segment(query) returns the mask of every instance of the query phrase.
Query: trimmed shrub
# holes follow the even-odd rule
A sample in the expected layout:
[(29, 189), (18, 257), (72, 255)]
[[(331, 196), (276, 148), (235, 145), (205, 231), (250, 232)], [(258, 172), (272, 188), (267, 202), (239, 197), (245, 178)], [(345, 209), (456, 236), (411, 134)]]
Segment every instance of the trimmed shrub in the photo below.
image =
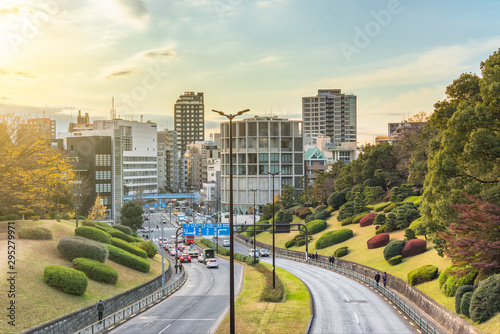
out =
[(438, 278), (438, 287), (441, 289), (444, 284), (450, 275), (449, 272), (451, 270), (452, 266), (451, 266), (447, 268), (442, 272), (441, 272)]
[(97, 226), (93, 221), (88, 219), (84, 219), (84, 220), (80, 222), (82, 226), (96, 227)]
[(122, 249), (115, 246), (109, 244), (105, 244), (105, 246), (109, 252), (109, 259), (115, 262), (133, 269), (138, 271), (147, 273), (150, 269), (150, 263), (145, 259), (130, 253)]
[(35, 227), (31, 228), (27, 228), (20, 230), (17, 232), (17, 236), (21, 239), (42, 240), (52, 240), (53, 238), (52, 232), (48, 229), (44, 227)]
[(311, 214), (309, 215), (305, 218), (305, 222), (306, 224), (314, 220), (315, 220), (315, 214)]
[(416, 236), (415, 231), (410, 228), (408, 228), (405, 230), (404, 237), (406, 241), (408, 241), (414, 239), (416, 239)]
[(147, 252), (138, 247), (120, 239), (112, 237), (111, 240), (111, 244), (128, 252), (138, 256), (145, 259), (147, 258)]
[(132, 245), (140, 248), (146, 252), (149, 259), (150, 258), (154, 258), (155, 255), (158, 254), (158, 251), (152, 241), (141, 241), (137, 242), (133, 242)]
[(462, 314), (467, 317), (470, 318), (470, 307), (471, 301), (473, 297), (473, 292), (467, 292), (462, 296), (460, 304), (461, 315)]
[(305, 245), (306, 241), (305, 239), (301, 239), (296, 242), (296, 246), (299, 247)]
[(118, 224), (120, 225), (115, 225), (112, 227), (130, 236), (132, 236), (132, 229), (128, 226), (122, 225)]
[(130, 243), (130, 242), (134, 242), (136, 241), (133, 236), (128, 235), (121, 231), (114, 228), (112, 228), (107, 231), (112, 237), (117, 238)]
[(375, 212), (379, 212), (384, 210), (387, 207), (393, 203), (389, 202), (383, 202), (385, 203), (381, 203), (373, 206)]
[(500, 274), (496, 274), (480, 282), (471, 299), (469, 311), (471, 320), (481, 323), (488, 320), (497, 313), (500, 312)]
[(329, 206), (325, 205), (319, 205), (315, 208), (315, 212), (319, 212), (324, 210)]
[(407, 241), (402, 251), (402, 254), (403, 258), (414, 256), (422, 253), (426, 251), (426, 248), (427, 244), (426, 240), (420, 239), (412, 239)]
[(327, 218), (331, 215), (329, 211), (324, 211), (325, 210), (321, 211), (317, 211), (314, 215), (314, 219), (317, 220), (323, 220)]
[(73, 295), (82, 296), (85, 292), (88, 284), (88, 280), (86, 275), (82, 272), (74, 269), (56, 265), (49, 265), (44, 268), (44, 280), (47, 284), (64, 292)]
[(93, 223), (97, 226), (100, 226), (106, 229), (107, 230), (112, 228), (113, 227), (108, 224), (101, 222), (95, 222)]
[(297, 216), (301, 219), (305, 219), (308, 215), (312, 213), (310, 209), (308, 208), (303, 208), (296, 211), (296, 216)]
[(112, 284), (115, 284), (118, 278), (118, 272), (113, 268), (107, 265), (97, 261), (85, 258), (77, 258), (73, 260), (74, 269), (84, 272), (87, 277), (95, 281)]
[(104, 263), (108, 257), (108, 252), (106, 248), (102, 243), (92, 240), (77, 236), (65, 236), (59, 240), (57, 248), (61, 255), (71, 261), (76, 258), (82, 257), (92, 259)]
[(383, 253), (386, 261), (393, 257), (398, 255), (402, 255), (402, 251), (404, 246), (406, 242), (402, 240), (391, 240), (384, 249)]
[(368, 215), (370, 213), (368, 212), (362, 212), (357, 214), (352, 217), (352, 222), (353, 224), (357, 224), (360, 223), (361, 219)]
[[(326, 228), (327, 224), (325, 220), (313, 220), (309, 222), (306, 225), (308, 231), (308, 235), (312, 235), (318, 233), (322, 231)], [(306, 233), (302, 229), (300, 233), (303, 235)]]
[(341, 222), (341, 226), (344, 226), (352, 224), (352, 217), (347, 219), (346, 219), (342, 221)]
[(365, 216), (359, 221), (360, 227), (365, 227), (373, 224), (376, 216), (378, 214), (374, 213), (371, 213)]
[(457, 290), (460, 286), (465, 285), (472, 285), (476, 276), (477, 276), (477, 271), (472, 271), (468, 273), (457, 278), (450, 273), (443, 285), (442, 284), (441, 290), (443, 294), (449, 297), (455, 296)]
[(258, 264), (254, 267), (263, 274), (266, 280), (266, 285), (261, 293), (260, 300), (268, 302), (280, 302), (284, 299), (285, 295), (285, 287), (277, 275), (275, 278), (275, 289), (273, 286), (272, 271), (267, 268), (261, 264)]
[[(458, 288), (455, 295), (455, 309), (457, 314), (461, 314), (461, 300), (464, 294), (468, 292), (472, 292), (474, 291), (474, 287), (471, 285), (463, 285)], [(467, 308), (467, 315), (468, 313), (468, 306)]]
[(105, 232), (109, 234), (108, 231), (109, 230), (104, 227), (99, 225), (94, 225), (94, 227), (99, 229), (100, 230)]
[(344, 228), (338, 230), (330, 231), (325, 233), (316, 241), (315, 246), (316, 249), (320, 249), (324, 248), (340, 243), (349, 239), (353, 237), (353, 231), (350, 229)]
[(392, 266), (396, 265), (402, 262), (402, 256), (400, 255), (398, 255), (393, 257), (388, 260), (388, 263)]
[(0, 221), (8, 221), (19, 220), (22, 218), (19, 215), (15, 214), (10, 214), (6, 215), (0, 216)]
[(385, 246), (389, 243), (390, 239), (390, 235), (387, 233), (382, 233), (370, 238), (367, 242), (367, 248), (369, 249), (373, 249)]
[(341, 191), (339, 192), (335, 192), (330, 195), (327, 200), (328, 205), (334, 210), (332, 211), (338, 210), (342, 205), (346, 203), (346, 192)]
[(336, 250), (335, 249), (334, 255), (337, 259), (338, 258), (342, 257), (348, 254), (348, 247), (346, 246), (342, 247), (341, 247)]
[(426, 231), (425, 230), (422, 225), (422, 217), (419, 217), (410, 224), (409, 228), (416, 232), (416, 235), (423, 235), (422, 232), (422, 231)]
[(437, 277), (438, 277), (438, 267), (431, 265), (426, 265), (421, 267), (420, 267), (409, 272), (407, 276), (408, 282), (409, 284), (413, 286), (422, 283), (431, 281)]
[(381, 233), (384, 233), (385, 231), (386, 225), (384, 224), (382, 225), (377, 227), (375, 233), (377, 235)]
[(384, 213), (388, 213), (389, 212), (393, 209), (396, 203), (392, 203), (386, 207), (382, 210)]
[(296, 242), (295, 238), (290, 240), (285, 243), (285, 248), (290, 248), (294, 246), (295, 246)]
[(110, 244), (111, 242), (111, 236), (110, 234), (99, 229), (95, 227), (86, 226), (83, 226), (75, 228), (75, 236), (78, 236), (104, 243)]

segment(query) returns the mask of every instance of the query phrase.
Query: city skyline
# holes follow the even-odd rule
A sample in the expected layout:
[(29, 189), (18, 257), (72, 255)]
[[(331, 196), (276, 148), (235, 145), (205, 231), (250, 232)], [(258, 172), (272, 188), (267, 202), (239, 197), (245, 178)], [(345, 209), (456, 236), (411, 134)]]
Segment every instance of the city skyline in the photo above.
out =
[[(50, 117), (57, 121), (58, 132), (65, 131), (71, 120), (75, 121), (78, 110), (89, 113), (91, 120), (108, 119), (113, 96), (118, 116), (139, 121), (141, 116), (158, 124), (158, 129), (173, 129), (174, 102), (185, 91), (204, 92), (206, 110), (216, 109), (229, 112), (249, 108), (249, 116), (273, 116), (301, 119), (301, 98), (315, 94), (318, 89), (338, 89), (358, 96), (358, 143), (373, 142), (374, 135), (387, 135), (387, 123), (400, 121), (421, 111), (432, 113), (434, 103), (445, 98), (445, 87), (465, 72), (480, 73), (479, 64), (499, 48), (500, 42), (500, 4), (496, 1), (446, 1), (437, 3), (428, 1), (368, 1), (352, 3), (325, 1), (312, 2), (279, 0), (272, 1), (208, 0), (163, 2), (158, 0), (144, 1), (110, 0), (97, 2), (72, 2), (57, 0), (40, 3), (28, 0), (16, 0), (0, 9), (0, 88), (0, 112), (15, 112), (35, 117)], [(224, 119), (206, 112), (205, 135), (216, 130)]]

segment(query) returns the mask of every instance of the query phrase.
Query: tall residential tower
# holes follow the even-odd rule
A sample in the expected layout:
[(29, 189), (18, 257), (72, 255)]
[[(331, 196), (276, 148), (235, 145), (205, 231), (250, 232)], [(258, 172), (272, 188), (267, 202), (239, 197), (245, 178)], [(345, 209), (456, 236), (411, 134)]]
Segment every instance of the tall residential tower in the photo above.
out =
[(204, 139), (204, 93), (185, 92), (184, 94), (179, 97), (175, 104), (174, 111), (174, 129), (177, 133), (177, 145), (182, 155), (186, 150), (187, 144), (205, 140)]

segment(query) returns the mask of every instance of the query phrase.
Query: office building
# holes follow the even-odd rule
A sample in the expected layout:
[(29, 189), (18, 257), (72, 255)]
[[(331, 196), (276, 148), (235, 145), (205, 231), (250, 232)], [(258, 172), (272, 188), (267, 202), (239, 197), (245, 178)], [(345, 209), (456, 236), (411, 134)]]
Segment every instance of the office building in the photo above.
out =
[(177, 133), (177, 146), (183, 155), (186, 150), (188, 144), (204, 140), (204, 93), (185, 92), (184, 94), (179, 97), (174, 106), (174, 129)]
[(327, 159), (323, 153), (317, 148), (309, 148), (304, 154), (305, 176), (308, 182), (306, 183), (310, 184), (314, 182), (319, 172), (325, 172), (328, 167), (327, 163)]
[(202, 188), (203, 184), (208, 182), (208, 165), (219, 157), (219, 152), (218, 148), (214, 142), (206, 141), (198, 141), (192, 144), (188, 144), (186, 153), (184, 155), (187, 163), (185, 173), (187, 173), (187, 186), (189, 190), (199, 190)]
[(56, 121), (49, 118), (42, 117), (44, 118), (35, 118), (27, 120), (27, 126), (30, 130), (29, 131), (35, 135), (47, 139), (52, 139), (52, 140), (56, 139)]
[(81, 110), (78, 110), (77, 120), (74, 124), (73, 122), (69, 123), (68, 132), (73, 134), (71, 135), (76, 136), (80, 136), (82, 131), (89, 131), (93, 130), (93, 124), (90, 123), (90, 118), (88, 112), (87, 114), (86, 112), (84, 116), (81, 115)]

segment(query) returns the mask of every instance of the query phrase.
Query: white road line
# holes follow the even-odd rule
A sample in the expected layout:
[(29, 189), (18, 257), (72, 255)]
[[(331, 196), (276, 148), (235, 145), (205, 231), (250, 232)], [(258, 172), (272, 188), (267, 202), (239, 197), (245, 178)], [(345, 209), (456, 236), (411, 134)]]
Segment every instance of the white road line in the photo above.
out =
[(165, 330), (171, 326), (171, 324), (168, 324), (165, 328), (158, 333), (159, 334), (163, 333)]
[(349, 304), (350, 301), (346, 295), (344, 293), (344, 296)]
[(337, 287), (338, 286), (333, 283), (330, 284), (333, 285), (336, 289)]
[(354, 314), (356, 318), (357, 323), (360, 324), (358, 317), (356, 313), (354, 313)]

